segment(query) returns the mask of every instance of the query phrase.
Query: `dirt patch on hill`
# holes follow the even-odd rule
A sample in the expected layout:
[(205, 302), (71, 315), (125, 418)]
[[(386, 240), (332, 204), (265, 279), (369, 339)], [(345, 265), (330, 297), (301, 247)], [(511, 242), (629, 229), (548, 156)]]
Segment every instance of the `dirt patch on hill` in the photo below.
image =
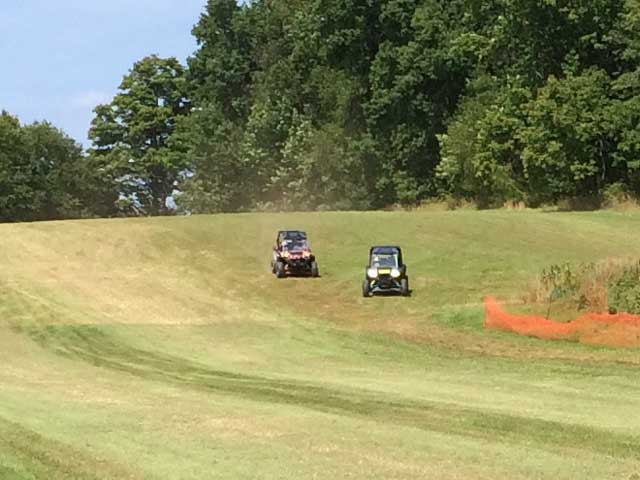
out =
[(569, 322), (561, 322), (534, 315), (516, 315), (505, 312), (500, 304), (493, 297), (485, 297), (485, 328), (506, 331), (526, 336), (550, 340), (563, 340), (574, 341), (588, 344), (630, 348), (640, 348), (640, 315), (622, 314), (608, 314), (586, 313)]

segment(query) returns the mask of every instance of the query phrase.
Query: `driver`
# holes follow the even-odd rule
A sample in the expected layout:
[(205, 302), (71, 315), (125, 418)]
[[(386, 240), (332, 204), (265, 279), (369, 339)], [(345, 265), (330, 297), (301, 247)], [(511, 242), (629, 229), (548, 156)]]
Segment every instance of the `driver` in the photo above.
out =
[(293, 241), (294, 240), (288, 239), (284, 239), (281, 244), (282, 250), (288, 250), (291, 245), (292, 247)]

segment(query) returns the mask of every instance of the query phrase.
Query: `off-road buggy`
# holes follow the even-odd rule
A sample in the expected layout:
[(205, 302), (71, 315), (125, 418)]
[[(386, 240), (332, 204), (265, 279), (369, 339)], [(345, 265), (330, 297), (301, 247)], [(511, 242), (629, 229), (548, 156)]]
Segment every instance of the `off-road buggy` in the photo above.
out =
[(407, 297), (410, 294), (408, 277), (406, 272), (407, 268), (403, 261), (401, 248), (397, 246), (375, 246), (370, 248), (369, 255), (369, 261), (365, 269), (365, 280), (363, 281), (362, 292), (365, 298), (377, 293), (397, 293)]
[(279, 278), (283, 278), (290, 275), (319, 277), (319, 269), (315, 257), (311, 251), (307, 240), (307, 236), (305, 232), (296, 230), (286, 230), (284, 231), (279, 231), (276, 240), (273, 250), (271, 262), (271, 271)]

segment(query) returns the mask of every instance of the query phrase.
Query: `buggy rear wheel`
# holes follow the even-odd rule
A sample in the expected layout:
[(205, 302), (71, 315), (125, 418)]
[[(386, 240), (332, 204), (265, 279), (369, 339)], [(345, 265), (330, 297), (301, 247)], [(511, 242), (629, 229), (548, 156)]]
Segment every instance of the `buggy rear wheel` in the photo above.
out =
[(408, 278), (403, 278), (401, 281), (401, 295), (404, 296), (409, 296), (410, 291), (409, 288)]
[(315, 261), (311, 263), (311, 276), (314, 277), (319, 277), (319, 268), (317, 262), (316, 263)]

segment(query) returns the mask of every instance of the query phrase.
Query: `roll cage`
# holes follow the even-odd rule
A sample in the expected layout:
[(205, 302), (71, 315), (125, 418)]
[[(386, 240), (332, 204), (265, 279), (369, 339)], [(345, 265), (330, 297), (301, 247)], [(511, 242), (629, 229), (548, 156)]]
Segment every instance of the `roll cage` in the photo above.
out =
[(401, 247), (395, 246), (375, 246), (370, 248), (369, 255), (368, 266), (373, 266), (376, 256), (396, 256), (398, 264), (397, 267), (400, 268), (404, 266)]
[(276, 240), (276, 249), (281, 250), (285, 241), (302, 242), (302, 241), (307, 242), (307, 237), (306, 232), (297, 230), (282, 230), (284, 231), (279, 231)]

